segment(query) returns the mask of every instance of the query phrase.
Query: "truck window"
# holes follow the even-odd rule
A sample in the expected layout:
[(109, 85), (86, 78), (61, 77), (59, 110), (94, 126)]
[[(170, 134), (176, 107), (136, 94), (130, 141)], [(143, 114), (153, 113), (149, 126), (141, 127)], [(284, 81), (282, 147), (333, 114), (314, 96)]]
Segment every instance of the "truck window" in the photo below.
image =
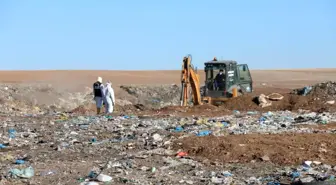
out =
[(213, 71), (211, 69), (207, 69), (206, 72), (206, 80), (212, 80), (213, 76)]
[(240, 78), (240, 80), (247, 81), (251, 80), (249, 70), (247, 64), (240, 64), (242, 65), (238, 65), (238, 69)]

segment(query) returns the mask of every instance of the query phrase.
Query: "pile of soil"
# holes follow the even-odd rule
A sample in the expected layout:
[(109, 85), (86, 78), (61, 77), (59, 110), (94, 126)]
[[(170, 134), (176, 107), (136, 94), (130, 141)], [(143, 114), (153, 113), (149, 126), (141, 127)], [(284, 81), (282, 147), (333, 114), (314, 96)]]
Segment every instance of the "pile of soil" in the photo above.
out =
[(328, 134), (281, 134), (273, 135), (251, 134), (246, 135), (232, 135), (220, 137), (212, 136), (198, 137), (196, 136), (184, 138), (175, 142), (174, 148), (187, 152), (189, 155), (208, 159), (212, 161), (217, 161), (225, 163), (232, 162), (247, 163), (255, 161), (269, 161), (276, 164), (299, 164), (306, 160), (314, 160), (335, 165), (336, 163), (336, 135)]
[(259, 94), (251, 93), (253, 94), (246, 94), (237, 98), (233, 98), (224, 103), (224, 107), (231, 110), (235, 109), (244, 111), (247, 110), (272, 111), (281, 110), (286, 110), (295, 111), (300, 109), (304, 109), (318, 112), (329, 111), (335, 111), (336, 109), (335, 104), (326, 104), (326, 101), (335, 100), (336, 98), (336, 82), (325, 82), (321, 83), (311, 86), (311, 90), (308, 90), (308, 94), (304, 94), (304, 91), (307, 91), (308, 87), (293, 90), (290, 92), (281, 94), (285, 97), (279, 101), (272, 101), (272, 106), (262, 108), (258, 106), (258, 98)]
[(333, 105), (326, 104), (325, 101), (320, 100), (315, 98), (311, 96), (302, 96), (291, 94), (287, 93), (289, 94), (284, 94), (283, 93), (284, 97), (282, 100), (278, 101), (272, 101), (272, 105), (271, 106), (262, 108), (263, 107), (258, 106), (257, 96), (249, 95), (244, 95), (240, 97), (230, 99), (222, 105), (224, 107), (231, 110), (250, 111), (248, 110), (267, 111), (274, 111), (283, 110), (296, 111), (300, 109), (304, 109), (319, 112), (328, 111), (332, 111), (336, 110), (336, 107)]
[(168, 106), (175, 106), (179, 104), (180, 103), (180, 99), (181, 89), (179, 86), (175, 85), (151, 85), (153, 86), (145, 85), (122, 85), (124, 86), (120, 86), (120, 89), (127, 93), (135, 98), (135, 101), (131, 102), (134, 104), (141, 104), (146, 106), (147, 107), (155, 108), (157, 109)]

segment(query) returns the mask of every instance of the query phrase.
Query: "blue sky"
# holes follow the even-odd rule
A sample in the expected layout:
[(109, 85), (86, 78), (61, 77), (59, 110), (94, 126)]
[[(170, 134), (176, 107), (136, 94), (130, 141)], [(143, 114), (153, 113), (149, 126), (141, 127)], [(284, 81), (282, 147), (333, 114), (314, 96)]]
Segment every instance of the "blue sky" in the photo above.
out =
[(171, 0), (167, 1), (149, 0), (59, 0), (55, 1), (47, 0), (0, 0), (0, 70), (82, 69), (131, 70), (180, 69), (183, 56), (192, 53), (194, 65), (203, 69), (203, 63), (215, 56), (220, 59), (231, 59), (236, 60), (240, 63), (248, 63), (251, 69), (284, 68), (319, 68), (336, 67), (336, 0), (203, 0)]

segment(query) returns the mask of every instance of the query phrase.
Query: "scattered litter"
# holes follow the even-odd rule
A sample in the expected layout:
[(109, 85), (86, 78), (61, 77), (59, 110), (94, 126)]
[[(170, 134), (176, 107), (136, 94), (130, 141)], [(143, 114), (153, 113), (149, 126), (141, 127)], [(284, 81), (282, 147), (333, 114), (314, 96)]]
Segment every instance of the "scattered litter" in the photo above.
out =
[(14, 178), (18, 177), (25, 178), (32, 178), (34, 175), (34, 170), (30, 165), (30, 167), (23, 169), (19, 170), (21, 169), (12, 169), (11, 168), (10, 173)]
[[(277, 105), (291, 100), (285, 94), (273, 93), (266, 96), (262, 94), (258, 97), (260, 108), (252, 101), (250, 106), (243, 107), (238, 104), (231, 107), (224, 105), (221, 113), (208, 114), (201, 106), (184, 109), (177, 107), (166, 107), (178, 104), (179, 87), (168, 87), (175, 92), (166, 94), (167, 98), (158, 97), (161, 89), (150, 88), (153, 94), (151, 98), (140, 100), (147, 87), (134, 87), (124, 88), (138, 97), (136, 107), (131, 103), (125, 103), (125, 107), (120, 106), (117, 101), (116, 112), (111, 116), (95, 116), (95, 107), (79, 109), (79, 104), (88, 107), (84, 102), (93, 103), (91, 94), (83, 95), (79, 94), (77, 99), (70, 95), (74, 99), (55, 102), (55, 107), (34, 104), (27, 108), (23, 105), (10, 106), (6, 103), (2, 105), (0, 132), (0, 183), (61, 184), (67, 183), (89, 185), (121, 183), (135, 184), (260, 184), (279, 185), (281, 181), (306, 182), (320, 182), (335, 181), (336, 170), (335, 161), (335, 144), (332, 139), (335, 135), (336, 129), (333, 125), (336, 120), (336, 113), (325, 109), (320, 109), (316, 112), (296, 109), (277, 111)], [(314, 105), (319, 103), (327, 108), (335, 106), (334, 83), (324, 83), (305, 88), (303, 95), (308, 97), (292, 96), (305, 99), (311, 98)], [(273, 136), (283, 134), (294, 139), (289, 142), (283, 138), (271, 140), (263, 140), (264, 137)], [(301, 152), (299, 156), (293, 155), (284, 159), (279, 156), (280, 151)], [(67, 109), (76, 107), (77, 109), (69, 112), (62, 111), (59, 102), (71, 104)], [(12, 85), (4, 92), (7, 97), (15, 98)], [(278, 153), (272, 152), (273, 146), (279, 146)], [(265, 150), (264, 144), (276, 143)], [(310, 137), (321, 136), (312, 143)], [(301, 134), (312, 134), (307, 137), (299, 138)], [(161, 109), (150, 109), (148, 104)], [(299, 162), (303, 164), (294, 167), (294, 162)], [(295, 145), (302, 140), (304, 145)], [(49, 97), (58, 95), (50, 93)], [(223, 160), (214, 159), (221, 156)], [(179, 116), (183, 112), (187, 116)], [(281, 161), (281, 165), (273, 166)], [(270, 107), (263, 110), (260, 107)], [(144, 109), (149, 112), (139, 112)], [(182, 141), (188, 141), (188, 146)], [(223, 152), (218, 156), (217, 151)], [(238, 139), (234, 143), (232, 138)], [(38, 175), (34, 176), (35, 170)], [(229, 156), (227, 161), (225, 156)]]

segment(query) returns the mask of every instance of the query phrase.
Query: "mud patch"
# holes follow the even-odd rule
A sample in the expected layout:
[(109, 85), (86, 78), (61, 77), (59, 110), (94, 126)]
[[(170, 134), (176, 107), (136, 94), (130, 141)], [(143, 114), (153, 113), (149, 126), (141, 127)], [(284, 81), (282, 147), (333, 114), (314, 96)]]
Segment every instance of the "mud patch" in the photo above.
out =
[(207, 136), (205, 137), (189, 137), (175, 142), (175, 149), (181, 149), (193, 156), (204, 158), (225, 163), (231, 162), (246, 163), (262, 161), (261, 158), (267, 156), (270, 162), (283, 165), (292, 164), (299, 164), (306, 160), (314, 160), (336, 165), (336, 135), (330, 134), (287, 134), (269, 135), (252, 134), (248, 135), (232, 135), (224, 137)]

